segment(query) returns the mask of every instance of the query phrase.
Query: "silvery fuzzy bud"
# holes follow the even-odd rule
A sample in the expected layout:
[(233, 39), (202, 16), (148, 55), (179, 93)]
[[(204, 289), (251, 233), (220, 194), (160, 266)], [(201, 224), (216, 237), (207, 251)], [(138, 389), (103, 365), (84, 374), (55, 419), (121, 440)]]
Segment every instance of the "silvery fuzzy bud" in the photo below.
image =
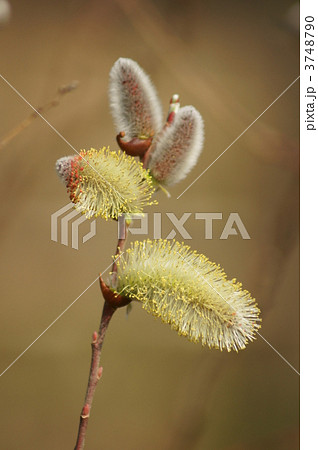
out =
[(145, 139), (151, 137), (158, 132), (162, 125), (162, 112), (160, 103), (155, 89), (150, 79), (135, 61), (128, 58), (119, 58), (115, 63), (110, 72), (109, 94), (111, 110), (115, 124), (118, 133), (124, 131), (125, 137), (128, 141), (134, 138)]
[(204, 134), (204, 129), (203, 120), (199, 112), (192, 106), (185, 106), (179, 110), (175, 116), (173, 122), (165, 127), (161, 133), (159, 133), (152, 145), (147, 156), (147, 167), (151, 172), (152, 176), (160, 183), (168, 186), (183, 180), (196, 163), (203, 146)]

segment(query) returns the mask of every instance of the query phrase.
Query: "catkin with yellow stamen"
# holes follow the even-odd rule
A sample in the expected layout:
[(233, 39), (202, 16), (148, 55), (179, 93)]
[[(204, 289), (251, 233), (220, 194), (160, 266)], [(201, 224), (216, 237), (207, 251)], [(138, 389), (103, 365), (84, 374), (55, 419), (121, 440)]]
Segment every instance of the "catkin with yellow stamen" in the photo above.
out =
[(58, 174), (66, 184), (70, 198), (76, 209), (84, 214), (89, 218), (101, 216), (106, 219), (117, 219), (122, 213), (135, 214), (142, 213), (144, 206), (153, 204), (151, 197), (154, 191), (151, 177), (147, 170), (143, 169), (142, 164), (138, 162), (132, 157), (120, 152), (113, 152), (108, 149), (103, 148), (99, 150), (82, 150), (79, 155), (59, 159), (56, 164), (56, 169)]
[(260, 327), (259, 309), (248, 291), (242, 289), (241, 284), (234, 280), (228, 280), (226, 275), (219, 265), (209, 261), (205, 256), (193, 251), (187, 246), (174, 241), (160, 240), (152, 241), (148, 240), (141, 242), (134, 242), (118, 262), (118, 279), (117, 292), (141, 302), (144, 309), (149, 313), (160, 318), (167, 323), (181, 335), (186, 336), (191, 342), (199, 342), (211, 348), (240, 350), (245, 348), (247, 343), (255, 339), (255, 334)]

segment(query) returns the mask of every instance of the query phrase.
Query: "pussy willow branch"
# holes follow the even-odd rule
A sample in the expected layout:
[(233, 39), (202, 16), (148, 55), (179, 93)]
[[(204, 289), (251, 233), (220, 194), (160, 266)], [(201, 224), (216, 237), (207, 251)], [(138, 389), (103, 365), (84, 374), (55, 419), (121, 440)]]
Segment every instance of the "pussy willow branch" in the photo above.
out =
[[(90, 412), (95, 392), (98, 382), (101, 377), (103, 368), (100, 366), (101, 352), (107, 328), (112, 317), (117, 308), (113, 302), (113, 295), (109, 289), (109, 302), (105, 295), (105, 289), (107, 293), (107, 288), (101, 278), (100, 279), (101, 287), (105, 300), (98, 333), (94, 332), (93, 335), (93, 339), (91, 344), (92, 350), (91, 363), (87, 389), (83, 407), (81, 413), (77, 441), (75, 446), (75, 450), (80, 450), (84, 448), (86, 434)], [(119, 237), (112, 269), (112, 284), (114, 288), (117, 278), (117, 264), (121, 254), (123, 251), (125, 246), (127, 235), (127, 227), (126, 220), (119, 220)]]
[(85, 440), (89, 417), (95, 391), (99, 380), (101, 376), (102, 370), (99, 365), (100, 364), (101, 352), (106, 331), (109, 323), (116, 309), (111, 306), (105, 301), (100, 324), (99, 332), (93, 334), (91, 363), (88, 384), (83, 408), (81, 412), (79, 428), (75, 450), (79, 450), (84, 448)]
[[(105, 284), (100, 276), (100, 284), (102, 293), (104, 297), (105, 301), (98, 333), (94, 331), (93, 335), (91, 363), (87, 389), (84, 404), (81, 412), (79, 428), (75, 450), (82, 450), (84, 447), (88, 421), (95, 391), (103, 370), (100, 366), (101, 353), (106, 331), (113, 315), (117, 308), (128, 305), (131, 300), (113, 293), (111, 289)], [(124, 250), (127, 237), (128, 224), (124, 216), (118, 220), (119, 227), (118, 228), (119, 236), (114, 261), (112, 267), (111, 288), (115, 288), (117, 283), (118, 262)], [(141, 160), (143, 161), (145, 151), (144, 142), (138, 140), (138, 142), (133, 142), (135, 150), (139, 145), (143, 152), (143, 158), (140, 150)], [(146, 144), (150, 147), (151, 140)], [(124, 137), (124, 132), (119, 135)]]
[(116, 286), (117, 276), (118, 260), (119, 262), (121, 255), (123, 252), (125, 247), (127, 236), (128, 226), (126, 221), (123, 217), (123, 220), (119, 219), (118, 223), (119, 225), (118, 229), (119, 235), (117, 247), (116, 251), (112, 268), (112, 284), (114, 288)]
[(37, 108), (36, 112), (31, 113), (30, 115), (17, 125), (4, 136), (0, 141), (0, 150), (6, 146), (11, 140), (19, 134), (26, 128), (36, 119), (40, 116), (38, 113), (43, 114), (50, 110), (51, 108), (59, 105), (61, 100), (64, 95), (76, 89), (78, 85), (78, 81), (73, 81), (67, 85), (62, 86), (58, 89), (57, 93), (54, 99), (42, 106)]

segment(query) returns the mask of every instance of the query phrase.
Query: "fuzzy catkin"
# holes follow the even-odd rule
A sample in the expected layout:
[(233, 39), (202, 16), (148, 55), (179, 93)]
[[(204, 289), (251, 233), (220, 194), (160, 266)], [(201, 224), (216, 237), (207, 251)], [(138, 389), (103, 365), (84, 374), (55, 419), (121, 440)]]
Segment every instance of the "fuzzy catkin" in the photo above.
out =
[(119, 58), (115, 63), (110, 71), (109, 90), (110, 105), (117, 132), (125, 131), (127, 141), (133, 138), (149, 138), (159, 131), (162, 125), (162, 112), (160, 103), (155, 89), (150, 79), (135, 61), (128, 58)]
[(151, 198), (154, 191), (151, 178), (147, 170), (143, 169), (142, 164), (138, 162), (132, 157), (120, 152), (113, 152), (108, 149), (103, 148), (98, 151), (94, 149), (81, 151), (79, 155), (72, 156), (59, 159), (56, 164), (57, 173), (66, 185), (70, 198), (76, 209), (84, 214), (89, 218), (101, 216), (106, 219), (116, 219), (122, 214), (137, 214), (142, 212), (144, 206), (154, 204)]
[(178, 111), (172, 124), (161, 131), (156, 138), (149, 152), (149, 160), (147, 166), (156, 180), (167, 186), (172, 185), (184, 179), (196, 163), (203, 147), (204, 133), (204, 129), (203, 120), (199, 112), (192, 106), (184, 106)]
[(256, 303), (248, 291), (242, 289), (241, 284), (234, 280), (228, 280), (220, 266), (208, 260), (205, 256), (193, 251), (187, 246), (174, 241), (160, 240), (140, 242), (134, 242), (118, 262), (118, 279), (117, 292), (140, 302), (147, 312), (167, 323), (181, 335), (186, 336), (191, 342), (199, 342), (211, 348), (225, 349), (229, 351), (233, 349), (237, 351), (245, 348), (247, 343), (255, 339), (255, 334), (260, 327), (259, 310)]

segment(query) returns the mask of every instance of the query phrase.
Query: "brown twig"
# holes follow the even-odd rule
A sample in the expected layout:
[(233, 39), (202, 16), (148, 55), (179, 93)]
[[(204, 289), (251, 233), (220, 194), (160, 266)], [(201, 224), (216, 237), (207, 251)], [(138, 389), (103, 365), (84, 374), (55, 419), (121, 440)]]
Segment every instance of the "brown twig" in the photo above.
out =
[(112, 269), (112, 287), (116, 287), (117, 277), (118, 261), (119, 261), (122, 253), (123, 253), (125, 246), (127, 238), (127, 234), (128, 226), (126, 219), (122, 216), (119, 220), (119, 234), (117, 246), (113, 264)]
[[(95, 392), (98, 382), (101, 377), (103, 369), (100, 365), (101, 353), (106, 331), (113, 315), (117, 308), (128, 305), (131, 301), (129, 298), (116, 294), (105, 283), (100, 274), (100, 287), (105, 301), (98, 333), (95, 331), (93, 334), (91, 363), (87, 389), (83, 408), (81, 412), (77, 441), (75, 446), (75, 450), (82, 450), (84, 447), (86, 434), (90, 412)], [(124, 249), (127, 236), (127, 224), (125, 219), (119, 221), (119, 237), (112, 269), (112, 287), (115, 287), (117, 277), (118, 261)]]
[(53, 107), (58, 106), (63, 95), (67, 94), (77, 88), (79, 82), (73, 81), (67, 85), (62, 86), (58, 89), (57, 93), (53, 100), (40, 107), (35, 111), (31, 113), (28, 117), (21, 122), (6, 134), (0, 141), (0, 150), (6, 146), (9, 142), (31, 124), (34, 120), (38, 118), (40, 113), (42, 115), (48, 111)]
[(105, 301), (103, 310), (98, 335), (97, 332), (93, 332), (92, 349), (91, 365), (90, 369), (88, 385), (84, 405), (81, 412), (77, 441), (75, 446), (75, 450), (79, 450), (84, 448), (87, 426), (94, 395), (98, 382), (102, 374), (102, 368), (100, 365), (101, 352), (106, 331), (110, 321), (116, 309), (111, 306)]

